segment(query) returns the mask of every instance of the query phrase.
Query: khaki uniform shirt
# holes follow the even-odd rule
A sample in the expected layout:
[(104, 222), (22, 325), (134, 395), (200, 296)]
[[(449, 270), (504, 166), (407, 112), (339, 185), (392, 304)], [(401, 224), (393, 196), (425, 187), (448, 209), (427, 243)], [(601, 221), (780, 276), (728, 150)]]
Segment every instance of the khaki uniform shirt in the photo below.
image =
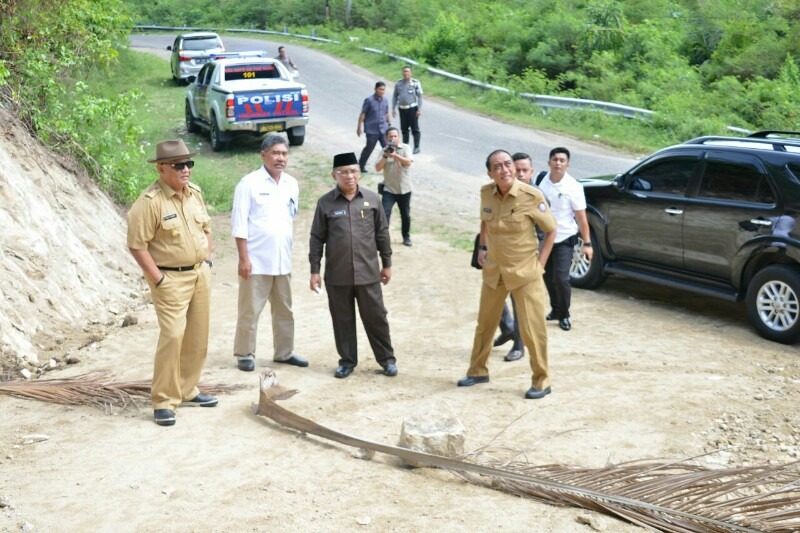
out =
[(192, 183), (184, 188), (182, 201), (169, 186), (159, 179), (142, 192), (131, 208), (128, 214), (128, 225), (127, 242), (130, 249), (148, 251), (157, 266), (172, 267), (185, 267), (202, 262), (209, 255), (207, 233), (210, 233), (211, 223), (199, 187)]
[(495, 183), (487, 184), (481, 188), (481, 220), (485, 224), (488, 253), (482, 270), (484, 282), (492, 288), (497, 288), (500, 278), (509, 291), (524, 285), (542, 275), (542, 268), (539, 263), (538, 240), (535, 231), (536, 225), (546, 232), (556, 230), (556, 222), (541, 191), (515, 179), (511, 188), (503, 199), (500, 194)]
[[(394, 194), (406, 194), (411, 192), (411, 181), (408, 174), (410, 167), (405, 167), (396, 160), (392, 158), (387, 158), (383, 169), (384, 183), (385, 189)], [(407, 145), (400, 143), (395, 149), (399, 155), (410, 160), (410, 151)]]
[(380, 281), (379, 254), (384, 268), (391, 267), (391, 247), (388, 227), (380, 199), (376, 193), (360, 187), (352, 200), (348, 201), (337, 186), (318, 200), (311, 229), (309, 251), (309, 258), (312, 274), (319, 274), (324, 247), (326, 261), (325, 272), (325, 282), (330, 285), (337, 286), (368, 285)]

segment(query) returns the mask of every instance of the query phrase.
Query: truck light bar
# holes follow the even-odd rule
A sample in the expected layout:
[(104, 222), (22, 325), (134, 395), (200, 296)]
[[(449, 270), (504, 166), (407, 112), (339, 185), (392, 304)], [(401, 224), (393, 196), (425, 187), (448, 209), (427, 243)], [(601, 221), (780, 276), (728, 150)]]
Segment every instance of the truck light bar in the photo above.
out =
[(214, 53), (209, 56), (211, 60), (217, 59), (232, 58), (260, 57), (269, 57), (267, 51), (244, 51), (240, 52), (230, 52)]

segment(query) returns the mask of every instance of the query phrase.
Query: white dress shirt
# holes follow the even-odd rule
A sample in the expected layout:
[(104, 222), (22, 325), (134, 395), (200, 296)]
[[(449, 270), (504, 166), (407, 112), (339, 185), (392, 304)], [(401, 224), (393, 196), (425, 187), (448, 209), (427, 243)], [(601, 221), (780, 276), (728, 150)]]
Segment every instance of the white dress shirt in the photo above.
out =
[(247, 247), (253, 275), (286, 275), (291, 273), (291, 261), (293, 238), (293, 221), (297, 213), (299, 198), (299, 189), (296, 179), (284, 172), (276, 182), (263, 167), (243, 177), (236, 187), (231, 215), (232, 237), (247, 240)]
[(550, 209), (557, 223), (556, 243), (560, 243), (578, 233), (579, 228), (575, 218), (574, 211), (586, 210), (586, 202), (583, 187), (578, 181), (566, 173), (558, 183), (552, 183), (549, 171), (539, 184), (540, 190), (544, 193), (550, 204)]

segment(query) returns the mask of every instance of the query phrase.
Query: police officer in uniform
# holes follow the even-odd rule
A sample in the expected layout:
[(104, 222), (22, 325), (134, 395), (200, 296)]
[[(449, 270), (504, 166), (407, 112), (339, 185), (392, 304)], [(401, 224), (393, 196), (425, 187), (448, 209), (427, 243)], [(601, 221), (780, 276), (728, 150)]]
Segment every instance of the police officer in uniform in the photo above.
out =
[(199, 393), (197, 386), (207, 353), (209, 322), (211, 247), (210, 220), (199, 187), (190, 182), (193, 157), (181, 139), (159, 142), (156, 148), (156, 157), (147, 162), (155, 163), (159, 178), (140, 195), (129, 211), (127, 244), (135, 260), (141, 268), (149, 286), (160, 329), (156, 351), (151, 395), (155, 422), (162, 426), (175, 425), (175, 412), (179, 405), (213, 407), (219, 403), (215, 397)]
[(413, 153), (416, 154), (420, 152), (420, 142), (421, 134), (419, 129), (418, 120), (422, 113), (421, 109), (423, 92), (420, 82), (412, 77), (411, 67), (407, 65), (402, 70), (402, 78), (396, 82), (393, 95), (392, 106), (392, 116), (397, 117), (397, 108), (399, 108), (402, 139), (404, 144), (408, 144), (409, 140), (409, 127), (414, 140), (414, 146)]
[[(545, 307), (546, 293), (542, 277), (544, 265), (552, 249), (555, 236), (556, 224), (543, 195), (539, 190), (516, 179), (514, 163), (510, 154), (503, 150), (494, 150), (486, 160), (487, 172), (494, 182), (481, 187), (481, 234), (478, 261), (482, 265), (483, 282), (481, 291), (478, 321), (475, 332), (470, 364), (466, 377), (459, 380), (458, 386), (466, 387), (489, 381), (487, 362), (493, 343), (494, 334), (508, 293), (512, 293), (516, 306), (522, 339), (529, 352), (532, 372), (532, 385), (524, 396), (529, 399), (540, 399), (551, 392), (548, 371)], [(540, 227), (546, 235), (540, 252), (535, 226)]]

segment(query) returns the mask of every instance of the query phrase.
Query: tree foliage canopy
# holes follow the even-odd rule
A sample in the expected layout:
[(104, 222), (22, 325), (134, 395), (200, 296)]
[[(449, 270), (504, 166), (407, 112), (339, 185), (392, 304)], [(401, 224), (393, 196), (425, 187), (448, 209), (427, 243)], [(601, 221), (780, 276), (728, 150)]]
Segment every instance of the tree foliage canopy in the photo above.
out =
[[(358, 31), (364, 43), (414, 58), (428, 65), (528, 92), (540, 91), (643, 107), (663, 113), (661, 127), (676, 127), (684, 134), (712, 133), (726, 123), (748, 128), (798, 129), (797, 115), (791, 94), (798, 94), (797, 80), (787, 73), (797, 69), (796, 59), (800, 50), (800, 11), (795, 0), (718, 0), (710, 3), (687, 0), (504, 0), (481, 4), (470, 0), (289, 0), (277, 4), (254, 0), (241, 0), (233, 5), (212, 0), (124, 0), (131, 4), (137, 23), (221, 27), (251, 27), (269, 29), (312, 27), (335, 36)], [(325, 4), (329, 6), (330, 18), (326, 17)]]
[(132, 23), (120, 0), (63, 0), (59, 2), (40, 2), (36, 0), (0, 0), (0, 102), (5, 100), (41, 140), (57, 150), (70, 154), (83, 163), (100, 183), (119, 198), (124, 199), (133, 194), (135, 180), (126, 175), (126, 169), (138, 146), (138, 130), (132, 125), (133, 105), (138, 96), (135, 90), (121, 95), (103, 96), (82, 79), (92, 70), (111, 68), (121, 48), (126, 46)]

